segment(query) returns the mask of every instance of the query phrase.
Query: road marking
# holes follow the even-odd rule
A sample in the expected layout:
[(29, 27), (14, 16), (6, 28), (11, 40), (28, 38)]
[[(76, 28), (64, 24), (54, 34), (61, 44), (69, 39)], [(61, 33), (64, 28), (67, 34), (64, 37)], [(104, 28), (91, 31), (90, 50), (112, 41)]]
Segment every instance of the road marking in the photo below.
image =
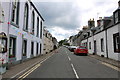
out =
[(68, 54), (67, 55), (68, 57)]
[(107, 63), (103, 62), (101, 62), (102, 64), (107, 66), (115, 70), (120, 71), (120, 69), (117, 67)]
[(21, 80), (25, 78), (31, 73), (35, 70), (41, 65), (39, 63), (36, 67), (23, 77)]
[(26, 77), (36, 69), (41, 65), (39, 64), (36, 65), (29, 70), (25, 73), (22, 75), (17, 79), (15, 80), (19, 80), (20, 79), (21, 80)]
[(69, 61), (71, 61), (71, 58), (68, 56)]
[(72, 63), (71, 64), (72, 68), (77, 79), (79, 79), (79, 77)]
[[(41, 62), (39, 61), (33, 64), (33, 65), (25, 69), (22, 71), (11, 77), (11, 79), (16, 77), (16, 76), (20, 75), (21, 73), (24, 73), (25, 71), (33, 69), (36, 66), (36, 64), (38, 64), (38, 63), (40, 64), (47, 60), (49, 58), (54, 55), (54, 53), (46, 58), (41, 60)], [(33, 68), (32, 66), (34, 66)], [(31, 67), (32, 67), (32, 68)], [(30, 68), (31, 68), (31, 69)], [(27, 73), (27, 72), (26, 73)]]

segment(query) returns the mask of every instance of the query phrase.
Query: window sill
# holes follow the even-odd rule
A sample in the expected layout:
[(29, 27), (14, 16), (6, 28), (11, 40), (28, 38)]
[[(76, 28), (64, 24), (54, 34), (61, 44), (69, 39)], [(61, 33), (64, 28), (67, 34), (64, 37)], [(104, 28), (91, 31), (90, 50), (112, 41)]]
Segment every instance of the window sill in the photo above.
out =
[(28, 32), (28, 30), (24, 29), (23, 30), (23, 31)]
[(114, 51), (114, 53), (120, 53), (120, 51)]
[(16, 27), (19, 28), (19, 26), (13, 22), (11, 22), (11, 26), (12, 25)]
[(9, 58), (15, 58), (15, 56), (9, 56)]

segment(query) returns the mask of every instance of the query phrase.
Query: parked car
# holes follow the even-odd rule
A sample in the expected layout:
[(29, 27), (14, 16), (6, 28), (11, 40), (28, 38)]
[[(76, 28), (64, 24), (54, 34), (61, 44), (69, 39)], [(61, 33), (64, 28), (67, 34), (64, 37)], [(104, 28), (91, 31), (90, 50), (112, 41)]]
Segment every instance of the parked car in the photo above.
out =
[(87, 56), (88, 54), (88, 49), (84, 46), (80, 46), (78, 47), (74, 50), (74, 54), (82, 54)]
[(74, 49), (78, 48), (75, 46), (69, 46), (69, 50), (72, 52), (74, 52)]

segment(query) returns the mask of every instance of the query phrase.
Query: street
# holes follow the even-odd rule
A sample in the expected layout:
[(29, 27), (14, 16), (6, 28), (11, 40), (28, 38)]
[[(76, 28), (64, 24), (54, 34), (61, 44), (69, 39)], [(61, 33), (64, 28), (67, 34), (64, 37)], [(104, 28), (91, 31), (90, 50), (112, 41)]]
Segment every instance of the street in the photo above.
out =
[(30, 70), (27, 72), (17, 77), (18, 78), (78, 78), (76, 79), (81, 78), (118, 78), (118, 71), (111, 68), (107, 66), (102, 64), (102, 62), (89, 56), (75, 55), (66, 48), (64, 47), (60, 47), (56, 53), (43, 62), (39, 64), (38, 64)]

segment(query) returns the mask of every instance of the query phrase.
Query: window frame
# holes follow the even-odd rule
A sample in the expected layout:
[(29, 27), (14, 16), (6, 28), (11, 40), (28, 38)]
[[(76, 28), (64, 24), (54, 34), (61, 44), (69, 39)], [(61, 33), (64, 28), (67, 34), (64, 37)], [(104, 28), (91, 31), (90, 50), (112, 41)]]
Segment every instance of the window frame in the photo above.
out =
[(42, 52), (42, 44), (40, 42), (40, 55)]
[[(34, 55), (34, 42), (32, 40), (31, 45), (31, 55)], [(32, 43), (33, 43), (33, 44), (32, 45)]]
[(101, 52), (104, 52), (104, 39), (102, 38), (100, 39), (101, 43)]
[[(11, 17), (12, 15), (11, 20), (11, 24), (15, 26), (15, 27), (19, 27), (19, 16), (20, 8), (20, 4), (19, 0), (15, 1), (13, 1), (12, 4), (12, 10)], [(16, 6), (15, 7), (15, 5), (16, 5)], [(13, 13), (13, 11), (14, 11), (14, 12)]]
[(41, 19), (40, 26), (40, 37), (42, 40), (42, 27), (43, 23)]
[(36, 53), (38, 56), (39, 52), (39, 43), (37, 43), (36, 46)]
[[(120, 53), (120, 43), (119, 39), (120, 41), (120, 37), (119, 33), (115, 33), (114, 35), (113, 33), (113, 40), (114, 52), (116, 53)], [(117, 39), (118, 39), (118, 40), (117, 41)]]
[(33, 9), (32, 13), (31, 24), (32, 28), (31, 29), (31, 34), (33, 34), (34, 36), (35, 30), (35, 14)]
[[(15, 58), (16, 54), (16, 50), (17, 44), (16, 45), (17, 41), (17, 37), (13, 35), (10, 35), (9, 41), (10, 39), (9, 47), (9, 58)], [(13, 39), (12, 41), (12, 45), (11, 43), (11, 39)], [(10, 51), (11, 48), (12, 48), (12, 51)], [(12, 46), (12, 47), (11, 47), (11, 46)]]
[(89, 42), (89, 49), (91, 49), (91, 42)]
[[(22, 50), (22, 56), (27, 56), (27, 39), (23, 39)], [(26, 45), (24, 45), (24, 41), (26, 41)], [(25, 46), (25, 52), (23, 52), (24, 48)]]
[(24, 14), (24, 18), (23, 22), (24, 20), (23, 25), (23, 30), (27, 32), (28, 32), (28, 28), (29, 18), (29, 7), (28, 3), (25, 3)]
[(37, 33), (36, 36), (39, 37), (39, 17), (37, 17), (37, 29), (36, 27), (37, 31), (36, 29)]

